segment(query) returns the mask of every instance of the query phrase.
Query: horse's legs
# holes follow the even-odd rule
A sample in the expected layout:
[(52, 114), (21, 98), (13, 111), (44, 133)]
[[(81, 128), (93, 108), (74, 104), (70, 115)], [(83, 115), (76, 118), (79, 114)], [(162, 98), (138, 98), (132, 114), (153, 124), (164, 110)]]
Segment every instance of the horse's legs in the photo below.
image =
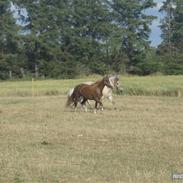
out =
[(98, 112), (97, 111), (98, 102), (96, 100), (95, 102), (95, 106), (94, 113)]
[(113, 105), (115, 105), (115, 101), (114, 103), (113, 99), (111, 94), (109, 97), (108, 95), (108, 98)]
[(112, 95), (109, 95), (108, 98), (112, 104), (115, 110), (117, 109), (117, 108), (114, 101), (113, 100), (113, 99)]
[(75, 113), (77, 109), (77, 103), (78, 103), (76, 99), (74, 102), (74, 109)]
[(103, 110), (103, 105), (101, 101), (99, 100), (98, 102), (100, 105), (102, 112)]
[(75, 95), (74, 100), (74, 110), (76, 113), (78, 101), (78, 97), (79, 96)]
[(85, 112), (87, 112), (87, 108), (86, 103), (87, 99), (85, 97), (81, 103), (82, 107), (84, 108)]
[(102, 102), (98, 99), (96, 100), (94, 101), (96, 101), (95, 104), (95, 110), (94, 112), (95, 114), (98, 109), (98, 104), (100, 104), (101, 109), (103, 112), (103, 106)]

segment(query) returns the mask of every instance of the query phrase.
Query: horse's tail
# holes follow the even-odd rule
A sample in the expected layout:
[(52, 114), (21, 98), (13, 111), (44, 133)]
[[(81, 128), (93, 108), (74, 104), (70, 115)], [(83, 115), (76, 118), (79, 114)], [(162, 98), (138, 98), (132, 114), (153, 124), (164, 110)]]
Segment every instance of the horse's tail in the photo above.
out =
[(73, 101), (73, 96), (74, 88), (70, 89), (70, 91), (68, 93), (67, 99), (65, 107), (67, 107), (71, 106), (72, 103), (73, 105), (74, 99)]

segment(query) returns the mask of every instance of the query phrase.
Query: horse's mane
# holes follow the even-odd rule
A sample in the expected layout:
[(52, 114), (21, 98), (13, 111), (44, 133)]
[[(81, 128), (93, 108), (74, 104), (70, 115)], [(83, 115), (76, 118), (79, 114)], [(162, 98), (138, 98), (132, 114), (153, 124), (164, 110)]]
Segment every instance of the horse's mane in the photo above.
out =
[(98, 85), (101, 81), (102, 83), (102, 81), (104, 78), (101, 80), (99, 80), (95, 82), (92, 84), (90, 85)]

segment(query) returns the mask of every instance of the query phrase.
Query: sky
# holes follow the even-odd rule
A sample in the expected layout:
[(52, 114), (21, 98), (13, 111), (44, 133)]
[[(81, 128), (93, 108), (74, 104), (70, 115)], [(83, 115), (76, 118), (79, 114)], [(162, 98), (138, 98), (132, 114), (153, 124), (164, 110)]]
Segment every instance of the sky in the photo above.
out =
[[(162, 6), (162, 2), (166, 0), (154, 0), (155, 3), (157, 3), (156, 7), (148, 9), (146, 12), (146, 14), (151, 15), (158, 16), (156, 17), (158, 18), (153, 21), (151, 27), (150, 25), (151, 31), (150, 37), (149, 39), (151, 42), (151, 46), (156, 47), (160, 44), (162, 40), (161, 37), (161, 29), (159, 27), (161, 19), (165, 16), (163, 14), (159, 12), (160, 7)], [(17, 24), (26, 25), (26, 23), (20, 22), (20, 21), (17, 9), (15, 5), (11, 4), (11, 9), (13, 13), (14, 17), (15, 19), (16, 17), (17, 23)], [(22, 14), (26, 17), (28, 16), (27, 13), (26, 9), (22, 8), (21, 10), (21, 14)]]
[(159, 27), (161, 19), (165, 16), (163, 14), (159, 12), (159, 10), (162, 5), (162, 2), (165, 0), (155, 0), (153, 1), (157, 3), (156, 7), (149, 9), (148, 8), (147, 14), (157, 16), (157, 17), (158, 18), (153, 21), (151, 26), (149, 27), (151, 27), (151, 31), (150, 38), (149, 38), (151, 42), (151, 46), (156, 47), (160, 44), (162, 40), (161, 37), (161, 29)]

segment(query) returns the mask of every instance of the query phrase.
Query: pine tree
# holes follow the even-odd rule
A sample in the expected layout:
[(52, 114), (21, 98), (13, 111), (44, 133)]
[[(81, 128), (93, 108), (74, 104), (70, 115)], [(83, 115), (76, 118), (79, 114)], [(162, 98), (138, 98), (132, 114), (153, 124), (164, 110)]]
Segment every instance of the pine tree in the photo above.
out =
[(166, 15), (164, 19), (162, 21), (162, 25), (160, 26), (162, 31), (162, 35), (161, 36), (163, 40), (163, 43), (161, 43), (169, 49), (168, 51), (171, 51), (172, 47), (172, 39), (174, 28), (174, 23), (175, 9), (175, 5), (176, 7), (175, 2), (176, 4), (175, 0), (168, 0), (164, 2), (163, 1), (163, 5), (160, 9), (160, 12), (164, 12)]
[[(60, 74), (64, 72), (62, 68), (64, 67), (67, 73), (67, 76), (72, 75), (77, 72), (81, 72), (79, 70), (75, 72), (75, 68), (81, 68), (80, 67), (89, 68), (93, 72), (103, 73), (105, 69), (104, 56), (104, 50), (107, 38), (110, 33), (111, 28), (108, 10), (100, 0), (88, 0), (90, 1), (82, 0), (78, 0), (60, 1), (56, 0), (50, 1), (36, 1), (30, 2), (23, 0), (17, 0), (18, 5), (26, 7), (29, 14), (29, 18), (30, 22), (27, 26), (31, 33), (25, 37), (25, 52), (29, 61), (28, 67), (32, 70), (34, 69), (34, 65), (36, 64), (43, 68), (44, 75), (54, 69), (53, 68), (54, 63), (57, 68), (60, 64)], [(49, 68), (52, 64), (51, 70), (44, 70), (45, 67)]]
[(173, 28), (174, 30), (172, 36), (172, 40), (171, 40), (175, 48), (176, 47), (180, 53), (182, 53), (183, 45), (183, 1), (179, 0), (176, 0), (175, 8), (174, 19), (174, 23)]
[(112, 1), (107, 1), (110, 5), (113, 12), (114, 22), (118, 27), (118, 28), (121, 33), (121, 51), (125, 53), (126, 53), (128, 60), (126, 64), (127, 70), (127, 72), (137, 74), (143, 74), (143, 72), (140, 67), (141, 62), (145, 59), (146, 54), (145, 53), (149, 46), (149, 39), (148, 41), (150, 30), (149, 26), (152, 21), (154, 17), (145, 14), (145, 10), (149, 8), (154, 6), (153, 0), (132, 0), (128, 1), (122, 0), (114, 0)]
[(23, 52), (27, 60), (26, 68), (31, 72), (34, 72), (36, 66), (38, 67), (40, 74), (49, 77), (73, 77), (84, 72), (89, 73), (89, 72), (103, 74), (111, 70), (119, 71), (124, 70), (130, 73), (141, 74), (146, 74), (142, 68), (142, 64), (146, 56), (146, 51), (149, 47), (149, 43), (148, 39), (150, 31), (149, 25), (154, 18), (145, 14), (145, 10), (154, 5), (153, 0), (133, 0), (128, 1), (122, 0), (69, 0), (65, 1), (55, 0), (35, 0), (31, 1), (21, 0), (13, 0), (20, 7), (26, 8), (28, 15), (26, 22), (29, 22), (25, 28), (27, 34), (21, 39), (23, 43)]
[(161, 61), (164, 65), (164, 73), (169, 74), (182, 74), (183, 72), (183, 56), (182, 51), (183, 45), (182, 47), (183, 39), (183, 11), (183, 2), (180, 0), (169, 0), (165, 1), (161, 9), (159, 10), (165, 13), (165, 17), (162, 22), (161, 26), (162, 32), (162, 37), (163, 41), (161, 45), (160, 45), (158, 49), (158, 53), (161, 57)]
[(19, 40), (18, 31), (19, 29), (17, 25), (16, 24), (11, 11), (11, 2), (6, 0), (1, 0), (0, 3), (0, 79), (6, 79), (9, 77), (9, 73), (12, 73), (11, 76), (14, 75), (19, 75), (19, 67), (21, 64), (21, 62), (18, 62), (19, 58), (18, 51), (19, 53), (19, 46), (18, 42)]

